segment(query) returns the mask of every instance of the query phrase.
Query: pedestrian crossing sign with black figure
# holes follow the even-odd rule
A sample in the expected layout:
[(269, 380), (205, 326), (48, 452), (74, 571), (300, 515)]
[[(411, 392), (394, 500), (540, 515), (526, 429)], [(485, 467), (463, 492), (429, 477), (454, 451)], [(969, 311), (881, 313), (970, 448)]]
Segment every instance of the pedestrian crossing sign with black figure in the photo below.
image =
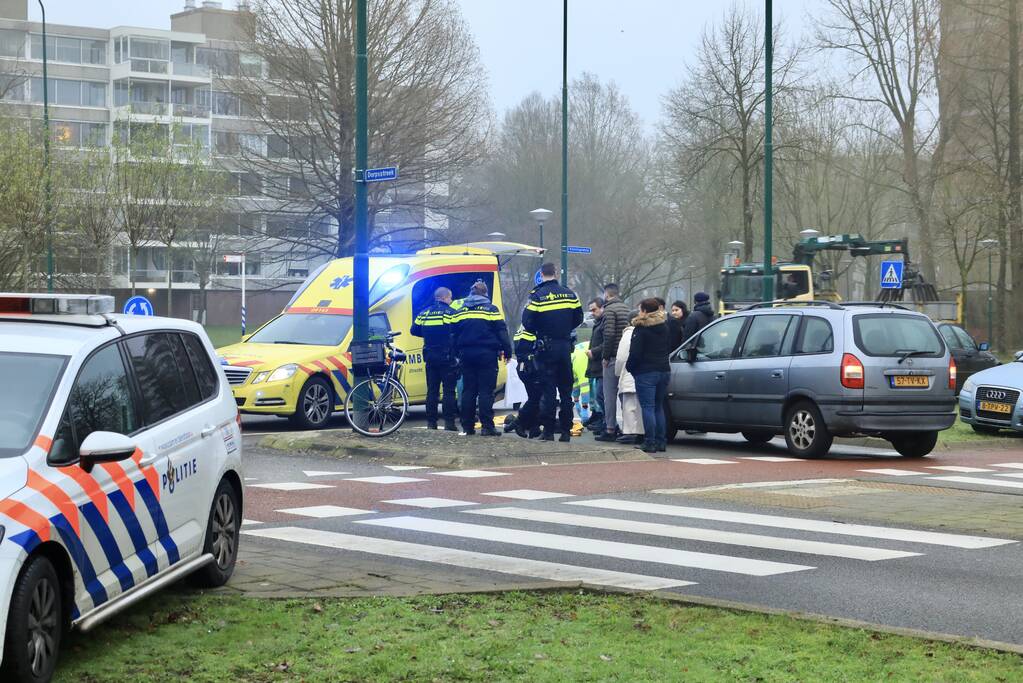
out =
[(881, 277), (880, 285), (881, 289), (901, 289), (903, 285), (903, 275), (904, 263), (901, 261), (883, 261), (880, 269)]

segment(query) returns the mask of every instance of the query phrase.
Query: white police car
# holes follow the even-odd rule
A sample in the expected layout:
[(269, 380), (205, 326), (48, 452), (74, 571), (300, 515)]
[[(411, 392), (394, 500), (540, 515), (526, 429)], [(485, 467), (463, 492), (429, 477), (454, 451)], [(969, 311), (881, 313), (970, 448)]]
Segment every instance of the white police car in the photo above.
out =
[(213, 348), (199, 325), (184, 320), (114, 315), (111, 296), (0, 294), (0, 617), (4, 680), (43, 682), (52, 676), (63, 636), (72, 625), (84, 631), (163, 586), (189, 574), (202, 586), (224, 585), (232, 573), (237, 555), (242, 500), (241, 439), (237, 408), (225, 377), (216, 364)]

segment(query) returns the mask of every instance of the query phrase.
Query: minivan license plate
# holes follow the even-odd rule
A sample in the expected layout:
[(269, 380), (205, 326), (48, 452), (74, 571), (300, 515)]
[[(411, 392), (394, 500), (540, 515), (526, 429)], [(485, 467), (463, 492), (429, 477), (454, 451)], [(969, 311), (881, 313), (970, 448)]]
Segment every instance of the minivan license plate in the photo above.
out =
[(897, 388), (905, 388), (909, 387), (914, 388), (927, 388), (929, 385), (928, 377), (924, 376), (895, 376), (893, 379), (893, 386)]
[(1014, 407), (1010, 404), (999, 403), (987, 401), (980, 401), (978, 405), (978, 411), (990, 412), (1004, 414), (1011, 414)]

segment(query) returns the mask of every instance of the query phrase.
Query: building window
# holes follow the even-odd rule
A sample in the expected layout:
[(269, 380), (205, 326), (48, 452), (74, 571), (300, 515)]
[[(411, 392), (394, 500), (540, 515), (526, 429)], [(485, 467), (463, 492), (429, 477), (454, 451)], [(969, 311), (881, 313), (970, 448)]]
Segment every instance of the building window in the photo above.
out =
[(214, 153), (220, 156), (238, 156), (240, 151), (237, 133), (225, 131), (214, 131)]
[(24, 57), (25, 32), (6, 29), (0, 29), (0, 57), (10, 57), (19, 58)]
[(7, 101), (25, 101), (25, 89), (24, 84), (26, 79), (22, 76), (11, 74), (0, 73), (0, 100)]
[(238, 96), (232, 93), (220, 91), (213, 91), (213, 114), (221, 116), (238, 116), (240, 111), (240, 104)]
[(82, 63), (102, 65), (106, 65), (106, 51), (107, 45), (106, 41), (92, 40), (82, 40)]
[[(101, 107), (106, 105), (106, 87), (104, 83), (63, 79), (48, 79), (48, 96), (53, 104), (68, 106), (92, 106)], [(43, 103), (43, 83), (41, 78), (33, 77), (30, 82), (31, 86), (31, 102)]]
[(82, 81), (82, 104), (86, 106), (102, 107), (106, 107), (106, 85), (102, 83), (87, 81)]
[[(100, 123), (81, 122), (52, 120), (50, 124), (51, 138), (55, 144), (69, 148), (104, 147), (106, 143), (106, 124)], [(33, 124), (41, 131), (42, 123), (33, 120)]]
[(169, 51), (170, 47), (168, 42), (159, 40), (136, 37), (131, 37), (130, 42), (130, 55), (132, 58), (145, 59), (153, 59), (165, 61), (169, 60)]
[(267, 135), (267, 157), (271, 159), (282, 158), (287, 158), (289, 155), (289, 145), (286, 137), (274, 134)]

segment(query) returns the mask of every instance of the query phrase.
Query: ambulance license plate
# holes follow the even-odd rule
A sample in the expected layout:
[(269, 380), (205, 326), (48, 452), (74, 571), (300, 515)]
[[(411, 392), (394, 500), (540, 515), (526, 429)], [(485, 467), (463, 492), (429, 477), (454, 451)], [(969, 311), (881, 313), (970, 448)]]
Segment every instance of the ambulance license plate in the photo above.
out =
[(929, 380), (927, 376), (895, 376), (892, 378), (893, 382), (893, 387), (898, 388), (929, 388)]
[(980, 401), (978, 404), (978, 411), (981, 411), (1004, 414), (1011, 414), (1013, 410), (1013, 406), (1011, 404), (999, 403), (987, 401)]

